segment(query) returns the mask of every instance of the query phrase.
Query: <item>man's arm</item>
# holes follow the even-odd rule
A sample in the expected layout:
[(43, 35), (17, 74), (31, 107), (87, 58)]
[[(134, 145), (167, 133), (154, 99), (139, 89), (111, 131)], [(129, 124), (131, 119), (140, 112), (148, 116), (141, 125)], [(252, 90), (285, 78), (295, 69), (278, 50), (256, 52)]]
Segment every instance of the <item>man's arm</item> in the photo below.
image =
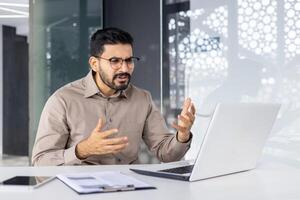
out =
[(81, 164), (81, 162), (75, 155), (75, 145), (65, 150), (69, 137), (69, 128), (67, 124), (66, 115), (66, 107), (65, 103), (63, 99), (58, 97), (56, 93), (48, 99), (42, 112), (37, 133), (35, 143), (33, 148), (32, 157), (32, 164), (36, 166), (43, 165), (66, 165)]
[[(189, 133), (187, 141), (181, 142), (177, 139), (177, 134), (173, 134), (169, 132), (164, 119), (160, 112), (154, 104), (151, 98), (151, 94), (148, 94), (149, 100), (149, 106), (147, 118), (146, 122), (144, 127), (143, 138), (149, 149), (154, 152), (158, 159), (163, 162), (168, 162), (177, 161), (181, 159), (185, 154), (190, 147), (192, 135)], [(182, 126), (182, 124), (179, 125)]]

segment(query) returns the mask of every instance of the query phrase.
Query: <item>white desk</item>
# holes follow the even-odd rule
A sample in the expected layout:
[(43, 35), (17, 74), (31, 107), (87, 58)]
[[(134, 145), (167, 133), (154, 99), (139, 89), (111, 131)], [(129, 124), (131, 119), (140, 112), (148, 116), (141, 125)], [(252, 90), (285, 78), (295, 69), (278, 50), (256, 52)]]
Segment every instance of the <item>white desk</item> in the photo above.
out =
[(246, 200), (250, 199), (257, 200), (300, 200), (300, 169), (290, 167), (266, 162), (262, 162), (255, 170), (191, 183), (187, 182), (145, 176), (136, 174), (128, 170), (130, 166), (126, 165), (120, 166), (116, 166), (60, 167), (0, 167), (0, 180), (17, 175), (54, 175), (60, 173), (82, 172), (91, 171), (118, 170), (136, 177), (157, 187), (155, 190), (145, 190), (124, 192), (112, 193), (103, 193), (83, 195), (79, 195), (61, 182), (56, 179), (37, 189), (31, 191), (17, 192), (0, 191), (0, 199), (7, 200), (14, 199), (27, 200), (32, 200), (36, 199), (41, 200), (73, 200), (81, 199), (96, 200), (103, 199), (142, 200), (157, 200), (161, 199), (184, 200), (190, 199), (201, 200), (207, 200), (211, 199), (216, 200), (220, 199), (233, 200)]

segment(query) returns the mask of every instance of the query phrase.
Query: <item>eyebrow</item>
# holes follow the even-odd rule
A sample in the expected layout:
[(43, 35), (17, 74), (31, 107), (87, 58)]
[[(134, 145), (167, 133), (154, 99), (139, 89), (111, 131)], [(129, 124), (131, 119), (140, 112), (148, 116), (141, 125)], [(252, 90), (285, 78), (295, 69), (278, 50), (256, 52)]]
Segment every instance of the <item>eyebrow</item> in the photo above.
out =
[[(109, 59), (115, 58), (122, 59), (124, 59), (122, 57), (118, 57), (114, 56), (110, 58)], [(135, 56), (132, 56), (124, 58), (125, 59), (133, 58)]]

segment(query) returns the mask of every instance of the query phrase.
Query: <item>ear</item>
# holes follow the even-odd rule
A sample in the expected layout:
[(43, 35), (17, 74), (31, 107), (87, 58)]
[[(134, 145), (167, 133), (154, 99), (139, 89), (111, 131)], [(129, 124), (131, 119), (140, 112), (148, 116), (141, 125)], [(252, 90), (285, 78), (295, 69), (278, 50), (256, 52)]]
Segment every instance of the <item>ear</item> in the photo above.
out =
[(95, 57), (91, 56), (89, 59), (89, 64), (93, 71), (98, 72), (99, 70), (99, 60)]

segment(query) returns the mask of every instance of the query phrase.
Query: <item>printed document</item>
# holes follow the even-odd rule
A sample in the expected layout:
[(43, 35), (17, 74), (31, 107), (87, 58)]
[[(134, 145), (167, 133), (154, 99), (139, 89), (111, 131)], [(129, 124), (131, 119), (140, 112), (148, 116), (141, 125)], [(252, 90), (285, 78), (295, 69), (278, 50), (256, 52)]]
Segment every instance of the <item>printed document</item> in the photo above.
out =
[(126, 191), (130, 190), (149, 189), (156, 189), (152, 186), (131, 176), (123, 174), (123, 173), (115, 171), (103, 171), (101, 172), (81, 173), (65, 174), (61, 174), (57, 175), (58, 179), (59, 179), (78, 193), (80, 194), (84, 194), (102, 192), (107, 192)]

